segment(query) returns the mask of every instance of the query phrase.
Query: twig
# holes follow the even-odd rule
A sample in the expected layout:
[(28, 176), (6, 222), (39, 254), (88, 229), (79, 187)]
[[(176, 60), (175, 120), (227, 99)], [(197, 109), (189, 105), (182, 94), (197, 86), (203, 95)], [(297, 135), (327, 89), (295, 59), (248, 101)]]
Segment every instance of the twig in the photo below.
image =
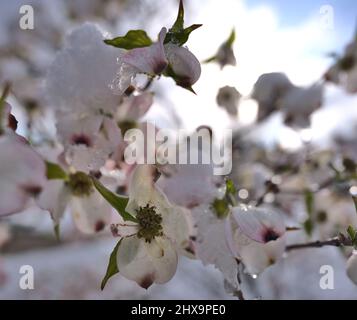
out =
[(288, 245), (286, 248), (286, 251), (290, 251), (299, 249), (312, 248), (320, 248), (326, 246), (333, 246), (337, 247), (346, 246), (351, 246), (353, 245), (351, 239), (348, 238), (342, 235), (338, 236), (340, 237), (335, 237), (325, 241), (316, 241), (307, 243), (297, 244)]

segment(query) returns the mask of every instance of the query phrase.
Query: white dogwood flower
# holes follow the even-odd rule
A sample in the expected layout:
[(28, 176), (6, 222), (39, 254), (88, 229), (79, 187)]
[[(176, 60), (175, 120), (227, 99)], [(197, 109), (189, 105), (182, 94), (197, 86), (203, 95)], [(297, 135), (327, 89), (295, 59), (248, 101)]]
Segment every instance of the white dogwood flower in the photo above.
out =
[(148, 288), (153, 283), (164, 283), (168, 281), (172, 278), (176, 271), (178, 259), (178, 253), (183, 248), (187, 246), (188, 236), (188, 226), (183, 213), (180, 208), (170, 204), (166, 197), (158, 187), (154, 184), (153, 176), (154, 172), (154, 167), (149, 165), (138, 165), (134, 171), (129, 189), (129, 201), (125, 210), (137, 219), (137, 223), (123, 224), (116, 224), (112, 226), (113, 234), (122, 237), (117, 254), (117, 265), (120, 273), (125, 277), (135, 281), (144, 288)]
[(94, 187), (91, 178), (83, 172), (69, 173), (67, 180), (49, 180), (46, 184), (37, 202), (42, 209), (49, 211), (55, 226), (58, 226), (67, 208), (69, 208), (73, 217), (74, 222), (77, 228), (83, 233), (90, 234), (101, 231), (110, 223), (111, 219), (112, 208), (106, 201), (97, 191)]

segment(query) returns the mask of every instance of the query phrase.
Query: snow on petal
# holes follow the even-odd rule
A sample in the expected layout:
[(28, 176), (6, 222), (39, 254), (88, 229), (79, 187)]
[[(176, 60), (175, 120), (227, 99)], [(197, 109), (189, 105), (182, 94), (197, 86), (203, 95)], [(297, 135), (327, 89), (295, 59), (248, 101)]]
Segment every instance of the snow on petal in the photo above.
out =
[(108, 112), (115, 110), (119, 101), (117, 96), (113, 93), (108, 84), (115, 77), (117, 58), (122, 52), (118, 49), (107, 45), (103, 42), (104, 38), (103, 33), (95, 24), (86, 23), (75, 29), (67, 36), (65, 46), (57, 55), (47, 74), (46, 88), (49, 100), (52, 106), (60, 110), (92, 112), (99, 110), (104, 110)]
[(163, 238), (156, 238), (149, 243), (141, 240), (134, 236), (122, 239), (117, 254), (117, 265), (120, 273), (125, 277), (138, 283), (142, 287), (146, 289), (154, 283), (158, 283), (160, 284), (168, 282), (175, 274), (177, 267), (177, 254), (170, 240)]
[(0, 215), (6, 215), (15, 213), (25, 209), (27, 203), (30, 198), (39, 194), (44, 186), (46, 179), (46, 168), (44, 162), (38, 154), (28, 145), (23, 142), (15, 136), (10, 136), (4, 135), (0, 137), (0, 196)]
[(240, 230), (248, 237), (253, 240), (258, 242), (265, 243), (276, 240), (280, 237), (285, 233), (285, 226), (282, 217), (276, 212), (265, 209), (259, 208), (240, 206), (242, 207), (234, 207), (232, 210), (232, 215)]

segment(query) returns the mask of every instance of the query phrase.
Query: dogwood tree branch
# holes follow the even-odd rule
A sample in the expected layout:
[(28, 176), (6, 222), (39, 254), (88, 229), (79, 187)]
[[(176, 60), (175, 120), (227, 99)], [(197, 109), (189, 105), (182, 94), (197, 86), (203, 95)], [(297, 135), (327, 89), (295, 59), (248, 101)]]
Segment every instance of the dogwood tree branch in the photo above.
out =
[(317, 241), (305, 243), (288, 245), (286, 248), (286, 251), (290, 251), (299, 249), (314, 248), (320, 248), (326, 246), (333, 246), (338, 247), (347, 246), (351, 246), (353, 245), (351, 239), (348, 238), (342, 235), (323, 241)]

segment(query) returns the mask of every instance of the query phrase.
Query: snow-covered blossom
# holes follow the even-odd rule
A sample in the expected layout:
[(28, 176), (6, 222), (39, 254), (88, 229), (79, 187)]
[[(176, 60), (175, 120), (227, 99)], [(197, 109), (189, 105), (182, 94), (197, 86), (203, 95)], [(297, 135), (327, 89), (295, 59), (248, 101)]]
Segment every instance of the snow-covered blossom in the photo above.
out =
[(236, 116), (238, 112), (238, 106), (241, 96), (241, 94), (237, 91), (235, 87), (226, 86), (221, 88), (220, 88), (217, 96), (216, 99), (218, 105), (226, 109), (229, 114), (233, 116)]
[(94, 24), (90, 23), (85, 23), (72, 31), (66, 38), (64, 48), (58, 53), (49, 69), (46, 80), (46, 93), (48, 97), (50, 105), (57, 110), (65, 111), (77, 114), (85, 113), (96, 114), (101, 111), (106, 113), (114, 112), (119, 103), (119, 97), (113, 93), (108, 84), (115, 75), (117, 57), (122, 54), (122, 51), (107, 45), (103, 42), (104, 38), (103, 32)]
[(170, 43), (164, 45), (165, 36), (167, 32), (166, 28), (162, 28), (158, 36), (158, 41), (147, 47), (137, 48), (132, 49), (123, 54), (118, 60), (119, 68), (117, 75), (113, 82), (112, 87), (117, 94), (122, 94), (131, 84), (136, 75), (141, 73), (152, 77), (158, 75), (165, 74), (173, 78), (178, 85), (188, 89), (199, 79), (201, 72), (201, 67), (199, 62), (195, 56), (186, 48)]
[(95, 25), (86, 23), (68, 35), (64, 49), (58, 53), (47, 75), (46, 89), (50, 103), (56, 111), (57, 133), (64, 147), (64, 157), (67, 163), (78, 171), (88, 172), (92, 170), (97, 170), (105, 164), (105, 160), (117, 152), (121, 141), (120, 129), (112, 118), (120, 102), (120, 98), (109, 89), (108, 82), (114, 77), (115, 71), (116, 59), (121, 52), (105, 44), (103, 34)]
[(16, 213), (25, 209), (30, 199), (39, 195), (45, 184), (46, 180), (46, 168), (44, 162), (41, 158), (27, 143), (25, 139), (19, 136), (5, 134), (0, 136), (0, 185), (0, 216)]
[(82, 171), (86, 172), (98, 170), (104, 165), (106, 160), (111, 157), (116, 158), (119, 151), (119, 147), (122, 142), (121, 132), (116, 122), (111, 118), (100, 115), (88, 115), (76, 116), (72, 114), (58, 112), (57, 117), (57, 132), (61, 142), (64, 146), (64, 156), (67, 164), (73, 167), (78, 171)]
[(41, 208), (50, 212), (54, 225), (59, 226), (61, 220), (67, 208), (69, 207), (76, 227), (83, 233), (89, 234), (101, 231), (110, 223), (111, 219), (112, 208), (106, 201), (97, 191), (94, 186), (90, 177), (82, 172), (69, 173), (67, 180), (49, 180), (45, 185), (44, 190), (41, 194), (37, 202)]
[(154, 183), (154, 167), (149, 165), (138, 165), (134, 171), (129, 189), (129, 201), (125, 210), (137, 219), (137, 223), (113, 224), (112, 229), (114, 235), (122, 237), (117, 254), (117, 265), (120, 273), (125, 277), (135, 281), (144, 288), (147, 288), (154, 283), (164, 283), (170, 280), (174, 275), (176, 271), (178, 259), (178, 253), (188, 245), (188, 226), (183, 213), (180, 208), (173, 205), (168, 201), (165, 195)]

